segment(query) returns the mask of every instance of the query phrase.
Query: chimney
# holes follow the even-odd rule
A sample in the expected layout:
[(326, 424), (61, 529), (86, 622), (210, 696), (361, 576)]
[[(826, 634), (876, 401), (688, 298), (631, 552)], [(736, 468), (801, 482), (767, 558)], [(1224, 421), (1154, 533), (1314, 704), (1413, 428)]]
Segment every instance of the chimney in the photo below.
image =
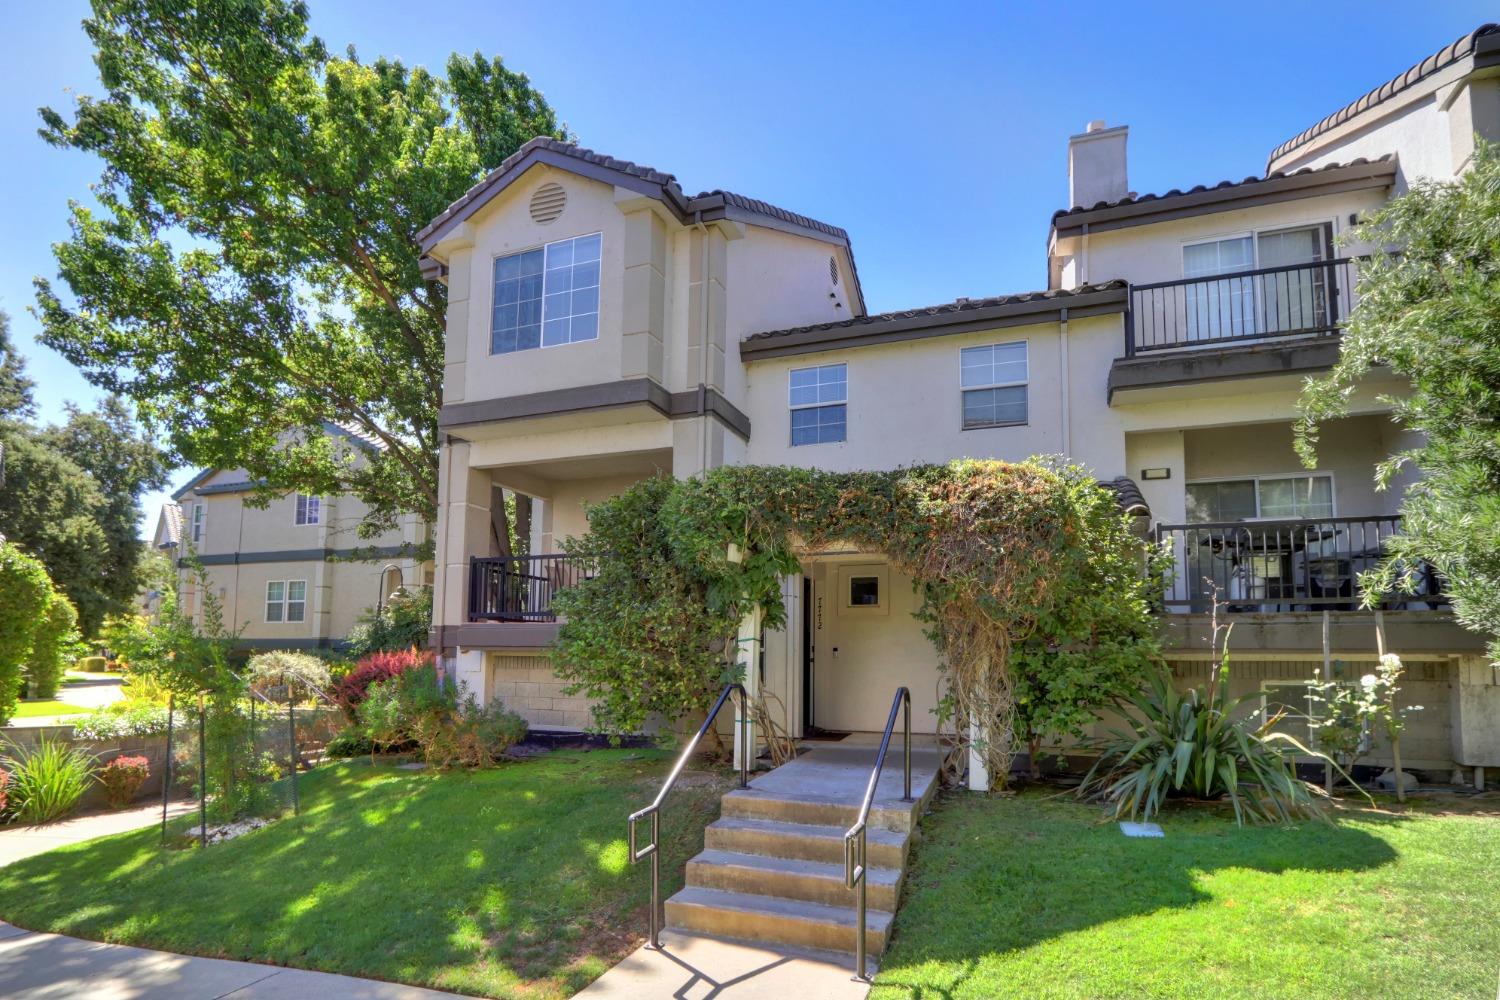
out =
[(1084, 132), (1069, 138), (1069, 206), (1089, 208), (1100, 202), (1113, 202), (1126, 197), (1129, 192), (1127, 174), (1127, 148), (1128, 126), (1107, 127), (1103, 119), (1089, 122)]

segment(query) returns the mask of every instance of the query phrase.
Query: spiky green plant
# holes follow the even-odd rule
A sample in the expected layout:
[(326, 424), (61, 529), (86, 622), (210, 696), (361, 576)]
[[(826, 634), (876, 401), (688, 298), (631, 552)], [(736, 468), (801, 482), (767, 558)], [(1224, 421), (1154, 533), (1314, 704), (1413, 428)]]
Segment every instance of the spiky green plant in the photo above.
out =
[(1249, 822), (1292, 822), (1299, 818), (1324, 818), (1322, 792), (1296, 777), (1294, 764), (1297, 754), (1327, 761), (1324, 755), (1311, 750), (1291, 736), (1272, 730), (1280, 715), (1256, 725), (1251, 714), (1238, 712), (1244, 703), (1259, 696), (1258, 692), (1236, 697), (1228, 696), (1228, 660), (1226, 655), (1206, 686), (1177, 691), (1166, 668), (1152, 673), (1144, 690), (1120, 702), (1128, 729), (1111, 729), (1100, 756), (1080, 787), (1085, 794), (1097, 794), (1113, 807), (1116, 818), (1147, 819), (1159, 813), (1168, 798), (1229, 799), (1239, 826)]
[(95, 779), (94, 760), (88, 753), (63, 741), (43, 738), (28, 748), (9, 743), (3, 765), (10, 773), (9, 804), (15, 819), (28, 824), (49, 822), (70, 813)]

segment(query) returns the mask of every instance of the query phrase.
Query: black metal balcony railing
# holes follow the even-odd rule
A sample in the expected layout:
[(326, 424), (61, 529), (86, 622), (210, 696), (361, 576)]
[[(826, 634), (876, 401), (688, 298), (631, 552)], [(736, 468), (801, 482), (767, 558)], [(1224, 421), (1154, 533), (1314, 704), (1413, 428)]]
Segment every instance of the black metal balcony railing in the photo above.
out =
[(557, 592), (595, 574), (592, 560), (565, 554), (545, 554), (532, 556), (474, 557), (470, 560), (469, 621), (536, 622), (552, 622), (558, 620), (552, 609), (553, 598)]
[(1352, 307), (1356, 283), (1355, 258), (1344, 258), (1315, 263), (1263, 268), (1226, 274), (1130, 286), (1130, 313), (1125, 323), (1126, 356), (1153, 351), (1236, 342), (1333, 334)]
[[(1215, 588), (1229, 612), (1279, 612), (1309, 610), (1357, 610), (1361, 605), (1357, 574), (1374, 567), (1384, 554), (1386, 540), (1399, 532), (1400, 515), (1160, 525), (1154, 530), (1157, 541), (1169, 540), (1177, 569), (1162, 601), (1168, 610), (1201, 612), (1209, 610)], [(1385, 610), (1429, 610), (1448, 603), (1434, 570), (1425, 564), (1413, 568), (1417, 594), (1390, 594), (1379, 606)]]

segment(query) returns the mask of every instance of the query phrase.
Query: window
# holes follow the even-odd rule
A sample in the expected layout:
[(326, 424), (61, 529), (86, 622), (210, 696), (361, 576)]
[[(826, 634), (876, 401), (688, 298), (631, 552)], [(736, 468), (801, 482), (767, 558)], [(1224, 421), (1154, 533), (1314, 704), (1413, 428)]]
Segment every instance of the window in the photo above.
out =
[(1331, 228), (1321, 224), (1231, 237), (1183, 246), (1183, 276), (1188, 279), (1228, 275), (1260, 269), (1289, 267), (1295, 269), (1189, 284), (1184, 308), (1190, 340), (1202, 340), (1310, 331), (1328, 327), (1331, 320), (1327, 273), (1322, 269), (1300, 269), (1296, 267), (1325, 260), (1331, 241)]
[(859, 576), (850, 578), (849, 606), (853, 607), (864, 606), (878, 606), (880, 602), (879, 585), (879, 578), (875, 576)]
[(192, 505), (190, 539), (195, 545), (202, 542), (205, 517), (205, 504), (201, 501)]
[(1288, 477), (1259, 477), (1187, 484), (1187, 504), (1189, 519), (1198, 522), (1219, 522), (1261, 519), (1324, 518), (1334, 516), (1332, 476), (1326, 473)]
[(1027, 343), (1021, 342), (966, 348), (961, 350), (961, 373), (963, 429), (970, 429), (1025, 424), (1028, 418), (1028, 374)]
[(792, 370), (790, 374), (789, 398), (791, 410), (791, 442), (792, 446), (845, 441), (846, 437), (847, 365), (840, 363)]
[(306, 581), (267, 581), (265, 621), (269, 623), (299, 623), (305, 621), (306, 603)]
[(299, 526), (306, 525), (316, 525), (320, 523), (320, 498), (316, 496), (309, 496), (298, 493), (295, 499), (296, 506), (295, 517), (295, 524)]
[(548, 243), (544, 247), (496, 258), (494, 265), (494, 294), (492, 310), (491, 349), (492, 355), (593, 340), (598, 336), (601, 233)]

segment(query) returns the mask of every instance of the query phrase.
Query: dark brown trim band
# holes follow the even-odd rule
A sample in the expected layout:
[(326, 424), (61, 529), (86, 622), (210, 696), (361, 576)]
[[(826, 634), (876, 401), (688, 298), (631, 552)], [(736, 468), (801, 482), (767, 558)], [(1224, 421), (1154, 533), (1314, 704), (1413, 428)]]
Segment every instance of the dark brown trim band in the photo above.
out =
[(679, 419), (702, 415), (712, 416), (747, 441), (752, 428), (749, 417), (726, 399), (719, 391), (707, 387), (671, 394), (652, 378), (642, 377), (611, 382), (464, 403), (446, 404), (439, 413), (439, 429), (447, 432), (465, 426), (579, 413), (630, 406), (648, 406), (667, 419)]
[(1116, 392), (1168, 386), (1327, 370), (1339, 360), (1340, 338), (1329, 336), (1287, 344), (1259, 344), (1247, 347), (1209, 349), (1178, 353), (1117, 358), (1112, 364), (1108, 381), (1108, 399), (1111, 403)]
[(514, 623), (468, 623), (435, 627), (430, 634), (433, 647), (442, 650), (457, 648), (500, 649), (544, 649), (555, 643), (560, 626), (554, 622), (518, 622)]
[(818, 327), (740, 341), (739, 347), (741, 360), (747, 362), (819, 352), (861, 347), (1021, 326), (1060, 322), (1065, 314), (1069, 320), (1125, 312), (1128, 290), (1123, 286), (1063, 296), (1041, 297), (989, 307), (873, 320), (829, 327)]
[(1283, 202), (1361, 190), (1388, 188), (1394, 182), (1397, 172), (1397, 161), (1393, 157), (1371, 162), (1360, 162), (1177, 194), (1134, 200), (1095, 209), (1062, 213), (1054, 217), (1053, 230), (1056, 238), (1065, 238)]
[(360, 548), (316, 548), (204, 554), (178, 558), (178, 567), (186, 567), (196, 563), (204, 566), (225, 565), (238, 565), (286, 562), (320, 562), (338, 560), (370, 562), (381, 559), (412, 557), (412, 549), (404, 544)]

